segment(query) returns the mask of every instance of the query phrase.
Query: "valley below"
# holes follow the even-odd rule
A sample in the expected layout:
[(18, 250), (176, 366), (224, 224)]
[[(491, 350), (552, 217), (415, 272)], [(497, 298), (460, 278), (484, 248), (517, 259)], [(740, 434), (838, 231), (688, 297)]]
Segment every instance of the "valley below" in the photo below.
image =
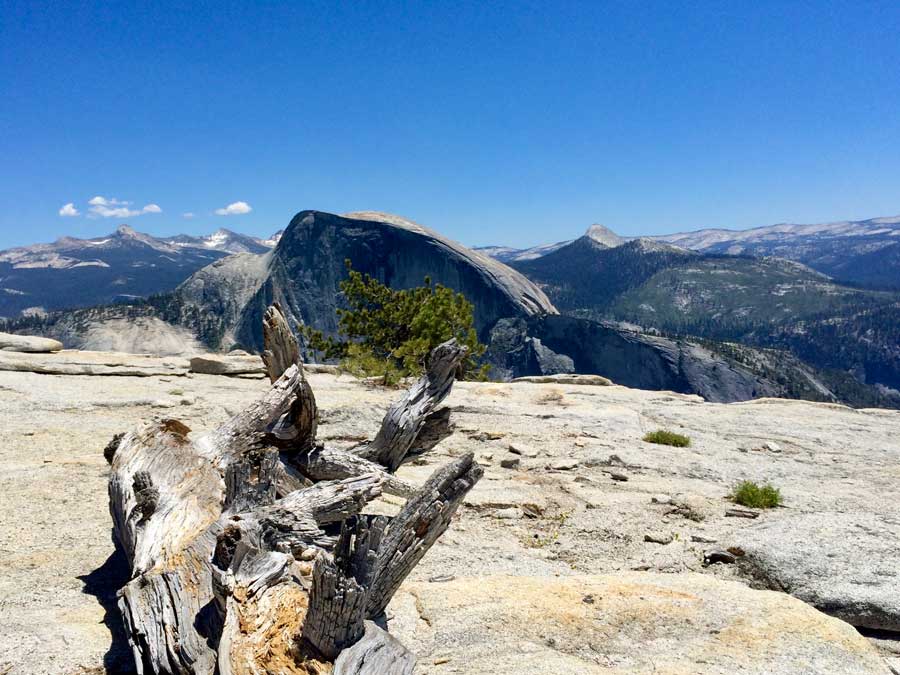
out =
[[(388, 608), (388, 628), (417, 656), (420, 673), (897, 673), (900, 666), (900, 582), (894, 561), (900, 530), (900, 412), (770, 398), (730, 404), (704, 402), (699, 396), (625, 388), (550, 376), (546, 382), (457, 382), (445, 404), (452, 409), (453, 433), (429, 453), (402, 466), (397, 475), (417, 485), (448, 459), (473, 451), (486, 473), (461, 506), (449, 530), (416, 568)], [(41, 357), (82, 375), (0, 371), (0, 673), (128, 673), (133, 667), (115, 605), (115, 592), (128, 574), (111, 541), (104, 448), (113, 436), (152, 419), (177, 418), (197, 433), (217, 426), (269, 388), (261, 373), (230, 377), (190, 373), (180, 359), (67, 351)], [(315, 371), (308, 377), (319, 403), (319, 438), (337, 447), (356, 444), (375, 428), (398, 391), (370, 386), (347, 375)], [(744, 479), (770, 483), (782, 490), (783, 507), (759, 511), (736, 506), (727, 496)], [(689, 436), (692, 445), (682, 448), (646, 443), (642, 436), (660, 428)], [(388, 495), (369, 506), (372, 511), (395, 514), (403, 500)]]

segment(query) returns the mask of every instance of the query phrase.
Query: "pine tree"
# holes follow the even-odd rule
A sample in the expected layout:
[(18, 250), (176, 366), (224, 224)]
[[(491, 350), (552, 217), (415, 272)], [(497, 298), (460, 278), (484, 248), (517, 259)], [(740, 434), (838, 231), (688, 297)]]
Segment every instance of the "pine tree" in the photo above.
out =
[(310, 348), (321, 353), (328, 359), (340, 359), (343, 367), (358, 376), (381, 376), (386, 384), (394, 383), (403, 377), (419, 375), (424, 371), (426, 356), (438, 345), (454, 337), (469, 348), (469, 354), (463, 365), (464, 375), (477, 379), (485, 378), (487, 367), (477, 365), (486, 348), (479, 341), (474, 326), (473, 305), (461, 294), (425, 278), (422, 286), (403, 290), (392, 289), (370, 276), (354, 270), (350, 260), (345, 260), (349, 276), (339, 284), (347, 307), (338, 309), (338, 337), (325, 337), (322, 332), (306, 328), (304, 335)]

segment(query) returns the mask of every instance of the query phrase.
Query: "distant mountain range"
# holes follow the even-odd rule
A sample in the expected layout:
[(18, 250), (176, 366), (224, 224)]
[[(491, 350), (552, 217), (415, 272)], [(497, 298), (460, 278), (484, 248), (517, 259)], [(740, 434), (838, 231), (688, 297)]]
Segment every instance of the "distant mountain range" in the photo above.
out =
[[(776, 226), (743, 233), (720, 231), (628, 240), (597, 224), (575, 240), (522, 250), (496, 247), (471, 250), (409, 220), (388, 214), (361, 212), (343, 216), (304, 210), (282, 231), (266, 241), (224, 231), (205, 237), (152, 238), (124, 227), (106, 239), (67, 240), (0, 253), (0, 298), (22, 316), (6, 328), (54, 335), (70, 346), (99, 346), (123, 319), (132, 325), (171, 326), (167, 345), (186, 337), (184, 349), (196, 349), (194, 339), (214, 349), (261, 348), (260, 319), (267, 305), (278, 300), (296, 327), (304, 323), (333, 334), (341, 301), (338, 285), (345, 274), (344, 261), (394, 287), (417, 286), (426, 277), (464, 293), (474, 305), (477, 327), (498, 377), (578, 371), (610, 375), (623, 385), (698, 393), (712, 400), (730, 401), (762, 396), (788, 396), (869, 406), (900, 406), (900, 292), (838, 282), (823, 269), (866, 270), (866, 256), (889, 257), (897, 242), (900, 218), (818, 226)], [(111, 303), (118, 305), (57, 313), (43, 319), (39, 310)], [(153, 346), (154, 335), (137, 336), (137, 344)]]
[(556, 243), (541, 245), (526, 249), (519, 249), (510, 247), (498, 246), (493, 246), (475, 247), (473, 250), (498, 260), (505, 263), (528, 260), (540, 257), (570, 243), (570, 240)]
[[(841, 282), (869, 287), (900, 289), (900, 216), (854, 221), (847, 221), (819, 224), (780, 224), (744, 230), (711, 229), (649, 237), (647, 238), (703, 253), (759, 257), (772, 256), (800, 262)], [(523, 249), (501, 246), (486, 246), (475, 249), (506, 263), (524, 262), (547, 255), (572, 242), (566, 241)], [(601, 226), (595, 224), (592, 228), (617, 236)]]
[[(388, 214), (362, 212), (340, 216), (314, 211), (297, 214), (271, 251), (266, 243), (238, 237), (179, 238), (162, 242), (166, 252), (225, 254), (217, 248), (232, 245), (243, 252), (218, 259), (192, 274), (172, 292), (117, 305), (18, 319), (10, 328), (54, 335), (69, 345), (101, 347), (115, 335), (114, 345), (122, 345), (121, 325), (134, 327), (128, 337), (145, 350), (162, 338), (170, 350), (182, 339), (186, 350), (195, 349), (195, 339), (214, 349), (261, 348), (260, 319), (267, 305), (278, 300), (294, 325), (306, 324), (334, 333), (344, 259), (351, 259), (355, 267), (395, 287), (415, 286), (426, 276), (462, 292), (473, 302), (478, 333), (489, 346), (488, 358), (497, 377), (577, 371), (602, 373), (627, 386), (669, 389), (702, 395), (711, 400), (730, 401), (762, 396), (796, 397), (868, 405), (895, 405), (891, 393), (872, 384), (891, 385), (891, 349), (863, 358), (852, 350), (861, 342), (844, 333), (845, 355), (855, 368), (824, 369), (809, 365), (793, 354), (804, 352), (810, 363), (827, 361), (827, 334), (806, 341), (783, 317), (885, 307), (887, 295), (841, 287), (803, 265), (789, 261), (703, 254), (647, 238), (627, 240), (600, 226), (592, 226), (582, 238), (526, 252), (509, 263), (518, 271), (408, 220)], [(788, 351), (768, 349), (768, 341), (755, 338), (752, 331), (771, 324), (770, 343), (779, 340)], [(872, 336), (891, 317), (874, 311), (867, 319)], [(688, 326), (697, 337), (665, 335)], [(720, 341), (730, 330), (744, 345)], [(124, 239), (142, 239), (135, 232), (118, 233)], [(875, 342), (883, 348), (890, 336), (879, 336)], [(634, 325), (639, 318), (650, 334)]]
[[(477, 247), (473, 250), (516, 268), (548, 288), (561, 309), (584, 309), (634, 286), (634, 281), (668, 266), (664, 261), (673, 256), (683, 258), (687, 251), (728, 256), (776, 257), (799, 262), (842, 283), (871, 288), (900, 289), (900, 216), (814, 225), (782, 224), (742, 231), (711, 229), (639, 239), (646, 255), (628, 257), (632, 239), (622, 237), (600, 225), (592, 225), (584, 237), (524, 249), (500, 246)], [(284, 231), (263, 239), (221, 229), (208, 236), (181, 235), (159, 238), (143, 234), (124, 225), (107, 237), (88, 239), (63, 237), (55, 242), (0, 251), (0, 318), (142, 298), (171, 290), (201, 268), (231, 253), (263, 254), (275, 247)], [(624, 243), (628, 246), (607, 259), (616, 270), (613, 274), (599, 272), (589, 261), (591, 248), (585, 248), (585, 238), (597, 245), (615, 249)], [(652, 241), (675, 246), (682, 252), (673, 249), (647, 250)], [(628, 320), (644, 321), (642, 309)], [(562, 277), (577, 270), (568, 286)], [(623, 299), (623, 312), (631, 300)], [(591, 302), (580, 296), (593, 295)], [(554, 255), (563, 248), (563, 256)]]
[(900, 215), (857, 221), (846, 221), (822, 224), (781, 224), (741, 231), (713, 229), (661, 236), (656, 239), (686, 248), (709, 253), (721, 253), (730, 255), (775, 256), (801, 262), (840, 281), (875, 287), (900, 288)]
[(89, 306), (143, 297), (171, 290), (198, 270), (221, 258), (237, 252), (265, 253), (275, 245), (280, 237), (280, 232), (264, 240), (221, 229), (209, 236), (199, 237), (184, 235), (166, 238), (155, 238), (124, 225), (106, 237), (87, 239), (63, 237), (50, 244), (40, 244), (0, 251), (0, 317), (13, 317), (62, 309)]
[(282, 233), (280, 231), (268, 239), (262, 239), (237, 233), (224, 229), (220, 229), (210, 235), (198, 237), (187, 235), (180, 235), (173, 237), (161, 239), (160, 241), (182, 247), (203, 248), (209, 250), (214, 250), (232, 253), (265, 253), (276, 245)]

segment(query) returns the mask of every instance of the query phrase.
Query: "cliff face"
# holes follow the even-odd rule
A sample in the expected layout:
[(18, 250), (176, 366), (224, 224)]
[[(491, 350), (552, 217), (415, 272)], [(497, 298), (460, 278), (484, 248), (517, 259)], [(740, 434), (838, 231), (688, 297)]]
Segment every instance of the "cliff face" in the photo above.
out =
[[(502, 378), (570, 372), (602, 375), (623, 386), (647, 390), (666, 390), (699, 395), (712, 402), (731, 402), (763, 397), (800, 398), (821, 401), (836, 401), (840, 398), (821, 382), (816, 372), (787, 355), (721, 343), (705, 342), (654, 336), (626, 329), (610, 322), (599, 322), (572, 317), (551, 315), (526, 319), (500, 320), (491, 332), (491, 345), (488, 355), (496, 376)], [(728, 354), (728, 350), (741, 352)]]
[(279, 301), (290, 318), (332, 334), (337, 328), (336, 308), (341, 304), (339, 284), (346, 275), (344, 260), (351, 260), (354, 268), (394, 288), (408, 288), (421, 285), (426, 275), (434, 282), (461, 292), (473, 303), (476, 327), (483, 336), (500, 317), (522, 317), (556, 313), (556, 309), (539, 288), (515, 271), (492, 259), (461, 246), (422, 226), (395, 216), (370, 212), (350, 214), (345, 217), (314, 211), (303, 211), (295, 216), (281, 238), (268, 264), (268, 274), (242, 312), (236, 332), (237, 340), (248, 347), (261, 347), (260, 327), (262, 314), (271, 301)]

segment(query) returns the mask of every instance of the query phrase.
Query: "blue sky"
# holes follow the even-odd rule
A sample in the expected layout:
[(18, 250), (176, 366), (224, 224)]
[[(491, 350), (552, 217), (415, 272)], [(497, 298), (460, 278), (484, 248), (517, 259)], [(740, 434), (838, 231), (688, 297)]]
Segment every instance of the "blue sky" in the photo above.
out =
[[(475, 2), (45, 3), (5, 0), (0, 21), (0, 248), (56, 238), (105, 234), (123, 222), (153, 234), (200, 233), (224, 227), (262, 236), (284, 227), (294, 213), (309, 208), (338, 212), (366, 209), (398, 212), (468, 244), (530, 244), (573, 237), (597, 221), (629, 236), (714, 226), (747, 227), (784, 221), (812, 222), (900, 214), (900, 2)], [(245, 202), (250, 212), (216, 216), (215, 210)], [(79, 216), (58, 215), (69, 202)]]

